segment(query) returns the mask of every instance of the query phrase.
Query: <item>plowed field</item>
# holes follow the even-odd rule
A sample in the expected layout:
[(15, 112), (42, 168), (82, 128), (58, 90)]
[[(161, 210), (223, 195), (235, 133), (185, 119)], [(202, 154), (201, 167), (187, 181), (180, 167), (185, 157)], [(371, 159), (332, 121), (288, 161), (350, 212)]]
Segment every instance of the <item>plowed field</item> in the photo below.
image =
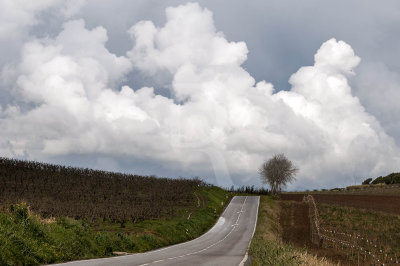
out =
[(310, 220), (308, 214), (309, 208), (306, 203), (299, 202), (281, 201), (280, 203), (281, 209), (279, 222), (282, 229), (282, 239), (284, 242), (302, 249), (306, 248), (307, 251), (319, 257), (324, 257), (335, 263), (340, 263), (340, 265), (355, 265), (355, 262), (348, 257), (345, 253), (340, 250), (329, 248), (319, 247), (311, 242)]
[[(374, 194), (366, 195), (354, 195), (332, 194), (312, 194), (314, 198), (317, 203), (321, 203), (333, 205), (344, 206), (365, 209), (369, 210), (380, 211), (389, 213), (400, 214), (400, 196), (394, 196), (372, 195)], [(281, 194), (280, 196), (282, 200), (286, 200), (301, 201), (306, 194), (288, 193), (286, 194)]]

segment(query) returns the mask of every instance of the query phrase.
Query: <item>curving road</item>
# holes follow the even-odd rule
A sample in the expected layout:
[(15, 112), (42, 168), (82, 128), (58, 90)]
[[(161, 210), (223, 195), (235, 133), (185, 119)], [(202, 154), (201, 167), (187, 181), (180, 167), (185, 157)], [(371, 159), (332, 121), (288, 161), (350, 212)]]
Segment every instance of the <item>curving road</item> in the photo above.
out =
[(231, 201), (222, 215), (212, 229), (198, 238), (191, 241), (148, 252), (116, 257), (69, 262), (61, 265), (80, 265), (84, 266), (101, 265), (135, 265), (142, 266), (149, 265), (153, 266), (176, 265), (217, 265), (221, 266), (230, 265), (243, 265), (247, 258), (247, 250), (254, 232), (257, 220), (259, 200), (259, 196), (236, 196)]

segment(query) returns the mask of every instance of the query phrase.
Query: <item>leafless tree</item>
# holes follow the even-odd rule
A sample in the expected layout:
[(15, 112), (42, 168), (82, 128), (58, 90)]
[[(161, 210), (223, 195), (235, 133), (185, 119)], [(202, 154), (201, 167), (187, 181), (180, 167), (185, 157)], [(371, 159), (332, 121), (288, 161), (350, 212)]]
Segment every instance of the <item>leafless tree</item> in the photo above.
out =
[(272, 194), (277, 194), (287, 183), (291, 183), (295, 180), (295, 176), (298, 171), (298, 168), (283, 154), (277, 154), (270, 159), (264, 162), (260, 168), (259, 172), (262, 183), (270, 185)]

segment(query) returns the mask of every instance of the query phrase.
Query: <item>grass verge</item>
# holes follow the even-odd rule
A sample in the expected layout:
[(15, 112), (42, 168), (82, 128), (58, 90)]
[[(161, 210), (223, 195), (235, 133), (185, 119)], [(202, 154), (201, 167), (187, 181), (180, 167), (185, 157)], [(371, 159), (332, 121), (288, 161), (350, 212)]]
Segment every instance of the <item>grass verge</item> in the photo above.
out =
[(105, 222), (98, 222), (94, 224), (90, 224), (82, 220), (76, 220), (64, 217), (59, 217), (52, 219), (43, 219), (39, 216), (29, 212), (29, 208), (24, 203), (10, 206), (9, 210), (5, 212), (0, 212), (0, 265), (34, 265), (60, 262), (81, 259), (112, 256), (113, 251), (124, 251), (129, 253), (142, 252), (190, 240), (199, 236), (212, 227), (230, 198), (229, 193), (217, 187), (201, 187), (196, 193), (202, 197), (207, 202), (206, 206), (197, 208), (197, 198), (193, 203), (193, 208), (186, 210), (181, 210), (179, 216), (167, 217), (162, 219), (143, 221), (139, 223), (126, 222), (122, 228), (120, 224)]
[(279, 201), (269, 196), (261, 196), (258, 215), (257, 227), (250, 246), (249, 252), (252, 259), (251, 264), (252, 266), (268, 265), (333, 265), (325, 259), (318, 258), (309, 254), (303, 250), (299, 250), (285, 243), (281, 239), (281, 229), (279, 223), (280, 208)]

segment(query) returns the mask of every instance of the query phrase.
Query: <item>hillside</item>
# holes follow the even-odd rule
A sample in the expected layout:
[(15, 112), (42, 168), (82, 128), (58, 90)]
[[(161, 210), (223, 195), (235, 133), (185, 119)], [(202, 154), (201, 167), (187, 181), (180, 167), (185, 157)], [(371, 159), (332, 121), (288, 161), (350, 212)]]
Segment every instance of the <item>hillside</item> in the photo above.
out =
[(79, 219), (83, 218), (92, 220), (101, 219), (114, 221), (127, 220), (139, 221), (176, 214), (179, 208), (191, 206), (195, 197), (193, 191), (203, 183), (199, 180), (159, 178), (77, 168), (33, 162), (0, 158), (0, 205), (8, 205), (14, 203), (27, 202), (32, 211), (45, 217), (58, 216), (66, 216)]
[(189, 240), (199, 236), (212, 226), (230, 199), (230, 194), (222, 189), (208, 185), (199, 180), (158, 178), (60, 166), (0, 158), (0, 265), (28, 264), (33, 265), (88, 258), (112, 256), (115, 251), (132, 253), (145, 251)]

